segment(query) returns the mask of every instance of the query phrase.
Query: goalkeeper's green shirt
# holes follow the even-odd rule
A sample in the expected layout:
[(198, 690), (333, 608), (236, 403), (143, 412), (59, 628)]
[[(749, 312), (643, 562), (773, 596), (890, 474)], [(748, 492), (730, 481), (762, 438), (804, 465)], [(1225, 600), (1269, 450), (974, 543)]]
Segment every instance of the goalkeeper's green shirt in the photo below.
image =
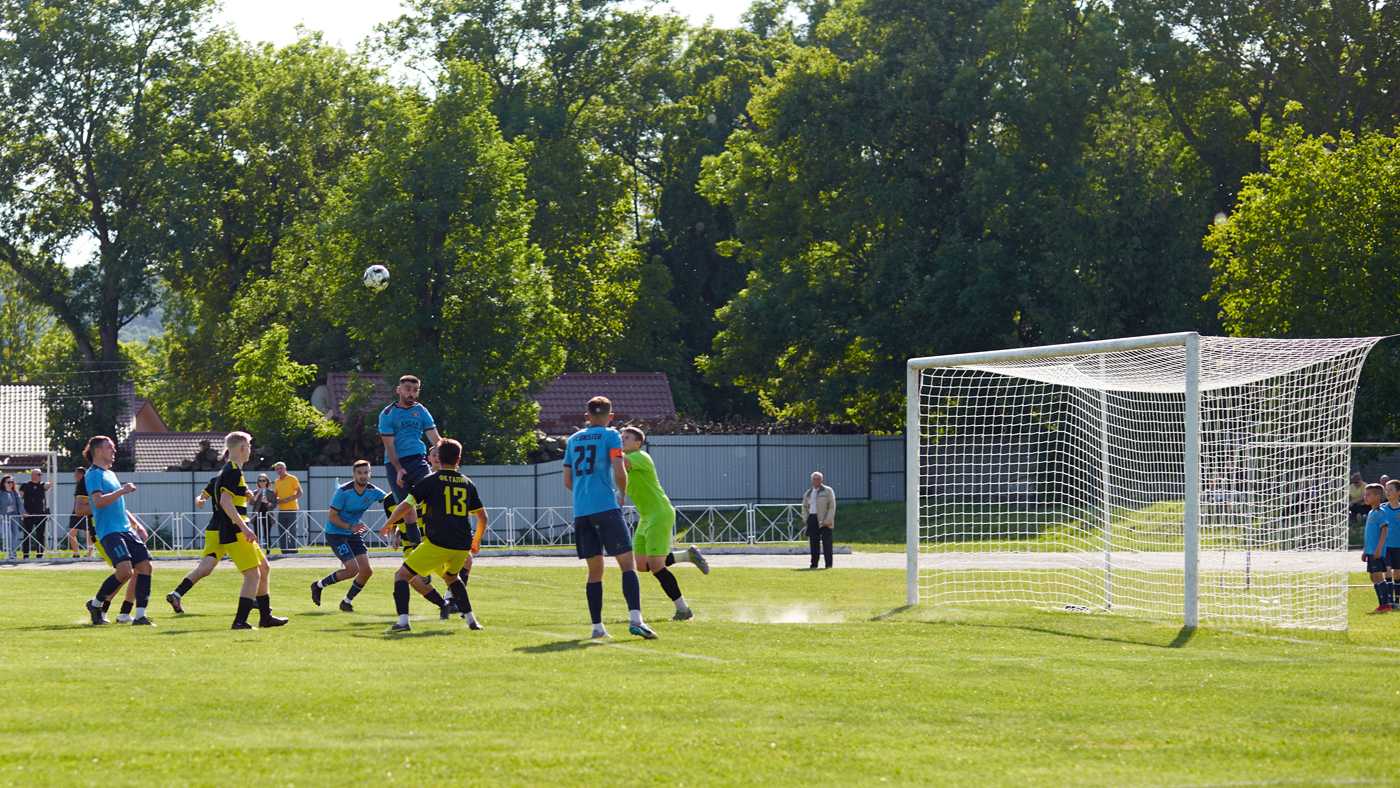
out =
[(672, 504), (659, 482), (653, 460), (644, 449), (625, 453), (629, 464), (627, 493), (636, 507), (640, 516), (644, 518), (651, 518), (673, 510)]

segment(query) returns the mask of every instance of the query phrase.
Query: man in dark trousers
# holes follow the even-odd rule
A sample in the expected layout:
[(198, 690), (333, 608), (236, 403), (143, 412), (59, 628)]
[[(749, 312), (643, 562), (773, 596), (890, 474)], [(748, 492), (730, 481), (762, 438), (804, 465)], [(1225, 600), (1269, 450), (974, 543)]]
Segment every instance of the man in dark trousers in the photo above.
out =
[(802, 510), (805, 515), (810, 546), (810, 569), (817, 569), (819, 557), (824, 554), (826, 569), (832, 568), (833, 558), (833, 545), (834, 517), (836, 509), (836, 497), (832, 488), (824, 484), (824, 478), (822, 472), (813, 472), (811, 476), (811, 485), (804, 493), (802, 500)]
[(37, 468), (30, 472), (30, 481), (20, 485), (19, 490), (24, 507), (23, 526), (24, 531), (22, 547), (23, 557), (27, 560), (33, 544), (37, 558), (42, 559), (44, 551), (45, 526), (49, 510), (47, 494), (52, 485), (44, 481), (42, 472)]

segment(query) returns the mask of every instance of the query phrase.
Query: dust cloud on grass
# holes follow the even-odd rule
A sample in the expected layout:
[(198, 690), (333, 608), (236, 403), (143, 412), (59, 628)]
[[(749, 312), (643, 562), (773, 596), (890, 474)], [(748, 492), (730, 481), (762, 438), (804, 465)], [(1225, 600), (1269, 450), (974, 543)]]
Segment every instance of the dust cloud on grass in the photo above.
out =
[(786, 603), (736, 606), (730, 609), (728, 618), (738, 623), (759, 624), (828, 624), (843, 623), (847, 620), (844, 613), (810, 603)]

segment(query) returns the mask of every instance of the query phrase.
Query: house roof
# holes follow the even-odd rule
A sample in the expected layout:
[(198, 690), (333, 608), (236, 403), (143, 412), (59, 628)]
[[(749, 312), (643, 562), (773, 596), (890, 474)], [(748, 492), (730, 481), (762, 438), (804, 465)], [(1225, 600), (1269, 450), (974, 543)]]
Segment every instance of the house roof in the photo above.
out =
[(535, 397), (541, 408), (540, 425), (545, 431), (571, 429), (582, 424), (587, 401), (594, 396), (605, 396), (612, 400), (615, 418), (619, 420), (638, 419), (649, 420), (675, 418), (676, 411), (667, 375), (658, 372), (644, 373), (633, 373), (601, 374), (564, 373)]
[(49, 451), (49, 441), (46, 433), (47, 419), (44, 404), (44, 387), (32, 384), (9, 384), (0, 386), (0, 453), (40, 453)]
[(334, 418), (338, 418), (342, 415), (339, 408), (348, 395), (351, 380), (357, 377), (362, 381), (368, 382), (372, 387), (369, 404), (371, 411), (376, 411), (395, 397), (394, 388), (382, 375), (374, 373), (346, 372), (332, 372), (327, 374), (326, 385), (329, 397), (329, 415)]
[(223, 454), (225, 433), (221, 432), (134, 432), (129, 437), (129, 444), (133, 453), (136, 471), (164, 471), (173, 468), (178, 470), (185, 463), (193, 460), (205, 441), (219, 455)]

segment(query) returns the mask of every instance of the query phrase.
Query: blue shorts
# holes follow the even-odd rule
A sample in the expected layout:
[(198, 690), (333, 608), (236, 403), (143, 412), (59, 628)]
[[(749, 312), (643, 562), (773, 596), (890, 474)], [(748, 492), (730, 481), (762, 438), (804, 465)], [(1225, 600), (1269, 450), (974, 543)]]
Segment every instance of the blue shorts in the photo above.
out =
[(113, 567), (123, 562), (129, 562), (135, 565), (149, 561), (151, 557), (146, 545), (132, 533), (127, 531), (108, 534), (100, 540), (102, 546)]
[(367, 549), (361, 537), (357, 535), (341, 535), (327, 533), (326, 538), (327, 545), (331, 547), (337, 558), (343, 562), (347, 562), (358, 556), (367, 554)]
[(418, 481), (430, 474), (432, 470), (424, 454), (419, 454), (399, 458), (399, 462), (405, 472), (405, 486), (399, 486), (397, 478), (397, 473), (393, 465), (386, 462), (385, 470), (389, 485), (397, 501), (404, 501), (411, 492), (412, 486)]
[(632, 536), (623, 520), (620, 508), (605, 511), (575, 518), (574, 524), (577, 554), (580, 559), (587, 559), (605, 553), (609, 556), (617, 556), (632, 551)]

